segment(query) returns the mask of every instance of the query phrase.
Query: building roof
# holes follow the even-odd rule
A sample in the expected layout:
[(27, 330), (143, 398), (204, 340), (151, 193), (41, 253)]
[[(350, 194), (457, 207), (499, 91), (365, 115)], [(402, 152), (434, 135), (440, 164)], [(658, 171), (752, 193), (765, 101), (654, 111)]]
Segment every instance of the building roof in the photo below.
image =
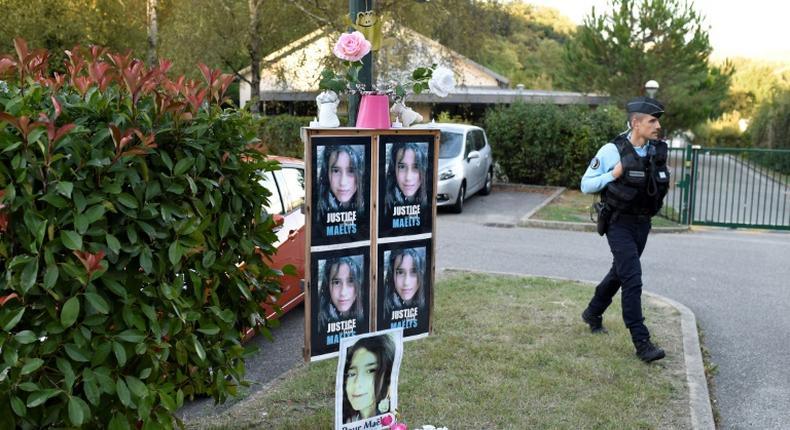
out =
[[(375, 52), (374, 82), (403, 81), (411, 71), (418, 67), (434, 64), (446, 66), (455, 72), (456, 87), (446, 98), (441, 98), (430, 92), (409, 96), (410, 102), (487, 104), (500, 103), (512, 103), (519, 100), (529, 103), (548, 102), (558, 104), (575, 104), (598, 105), (606, 102), (609, 97), (576, 93), (519, 89), (509, 89), (509, 79), (442, 45), (437, 42), (406, 27), (385, 21), (383, 32), (386, 36), (380, 50)], [(321, 28), (268, 55), (262, 60), (260, 93), (262, 101), (315, 101), (321, 72), (334, 57), (331, 50), (340, 33)], [(240, 105), (244, 106), (250, 97), (250, 85), (242, 80), (240, 87)], [(251, 76), (249, 67), (240, 72), (247, 77)]]

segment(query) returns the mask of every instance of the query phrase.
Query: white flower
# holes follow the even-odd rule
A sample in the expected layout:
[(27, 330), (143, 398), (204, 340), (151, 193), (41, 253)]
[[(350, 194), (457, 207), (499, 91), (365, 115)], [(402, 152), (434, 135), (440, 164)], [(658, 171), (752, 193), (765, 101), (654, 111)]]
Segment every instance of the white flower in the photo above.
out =
[(1, 80), (0, 81), (0, 93), (7, 93), (8, 91), (8, 87), (6, 82)]
[(453, 71), (443, 66), (438, 66), (433, 72), (428, 84), (430, 91), (440, 97), (445, 97), (455, 88), (455, 81)]

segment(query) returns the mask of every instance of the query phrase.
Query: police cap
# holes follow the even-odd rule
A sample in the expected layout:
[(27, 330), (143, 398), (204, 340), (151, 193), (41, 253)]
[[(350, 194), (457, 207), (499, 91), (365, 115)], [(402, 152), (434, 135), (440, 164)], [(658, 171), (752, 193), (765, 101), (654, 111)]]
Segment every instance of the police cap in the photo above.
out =
[(638, 97), (629, 101), (626, 106), (627, 113), (641, 113), (650, 115), (659, 119), (664, 112), (664, 106), (658, 101), (652, 98), (646, 97)]

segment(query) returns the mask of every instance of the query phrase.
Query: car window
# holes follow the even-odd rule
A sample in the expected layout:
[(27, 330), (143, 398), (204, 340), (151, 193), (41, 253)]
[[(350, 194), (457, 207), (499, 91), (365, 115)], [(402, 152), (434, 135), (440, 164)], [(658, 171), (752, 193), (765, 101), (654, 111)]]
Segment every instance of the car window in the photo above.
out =
[(468, 157), (469, 153), (474, 150), (475, 150), (475, 142), (476, 136), (471, 129), (468, 133), (467, 131), (466, 140), (466, 144), (465, 148), (464, 157)]
[(474, 136), (474, 149), (478, 151), (482, 150), (484, 148), (485, 144), (485, 139), (482, 131), (480, 130), (472, 130), (472, 132), (471, 132)]
[(286, 196), (287, 204), (291, 209), (295, 209), (303, 205), (305, 200), (304, 177), (304, 169), (285, 167), (281, 169), (287, 191), (285, 194)]
[(463, 134), (454, 132), (448, 132), (442, 131), (440, 139), (439, 158), (452, 158), (456, 157), (461, 153), (462, 149)]
[(264, 172), (262, 179), (259, 180), (259, 184), (267, 189), (272, 194), (268, 197), (269, 203), (263, 207), (268, 214), (281, 214), (285, 212), (284, 210), (279, 191), (272, 172)]

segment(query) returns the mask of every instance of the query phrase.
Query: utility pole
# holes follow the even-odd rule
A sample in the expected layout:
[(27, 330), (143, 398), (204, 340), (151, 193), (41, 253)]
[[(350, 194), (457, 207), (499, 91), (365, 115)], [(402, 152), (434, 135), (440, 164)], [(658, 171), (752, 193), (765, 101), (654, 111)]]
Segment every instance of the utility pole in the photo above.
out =
[[(372, 90), (372, 81), (374, 54), (372, 50), (362, 60), (363, 66), (359, 74), (359, 81), (364, 84), (367, 90)], [(357, 12), (365, 12), (374, 8), (374, 0), (349, 0), (349, 14), (352, 23), (356, 23)], [(356, 126), (356, 121), (360, 98), (360, 94), (350, 94), (348, 100), (348, 106), (349, 126)]]

